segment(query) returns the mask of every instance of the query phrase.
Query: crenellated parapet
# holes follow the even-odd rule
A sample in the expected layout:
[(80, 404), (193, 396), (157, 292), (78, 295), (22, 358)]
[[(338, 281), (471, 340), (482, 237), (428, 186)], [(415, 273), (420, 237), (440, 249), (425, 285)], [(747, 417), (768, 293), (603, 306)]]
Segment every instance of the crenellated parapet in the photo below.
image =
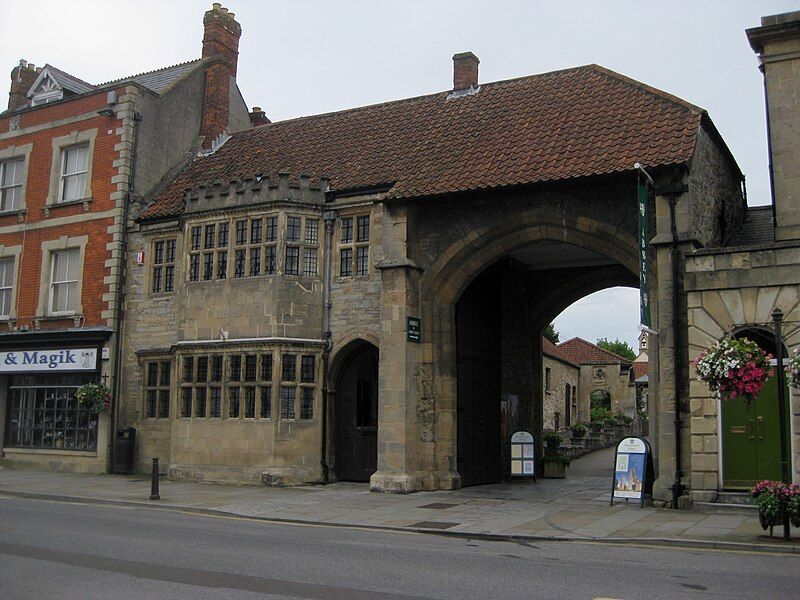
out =
[(325, 201), (325, 195), (329, 188), (330, 179), (324, 175), (314, 179), (304, 173), (294, 176), (287, 172), (280, 172), (273, 176), (261, 175), (225, 181), (218, 180), (192, 188), (184, 190), (185, 214), (250, 207), (256, 205), (270, 205), (279, 206), (294, 205), (321, 206)]

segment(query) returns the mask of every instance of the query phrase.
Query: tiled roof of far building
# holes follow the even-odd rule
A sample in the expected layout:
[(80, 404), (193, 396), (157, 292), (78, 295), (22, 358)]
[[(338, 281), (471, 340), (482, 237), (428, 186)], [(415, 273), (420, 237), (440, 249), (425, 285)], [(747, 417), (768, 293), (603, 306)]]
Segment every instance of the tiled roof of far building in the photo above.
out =
[(185, 190), (218, 181), (224, 182), (258, 176), (273, 176), (279, 172), (306, 173), (312, 177), (329, 176), (332, 191), (388, 187), (387, 198), (412, 198), (523, 185), (632, 171), (635, 161), (650, 167), (684, 163), (692, 156), (704, 111), (675, 97), (593, 64), (576, 68), (481, 85), (479, 92), (449, 99), (450, 91), (332, 113), (278, 122), (237, 133), (212, 155), (197, 159), (142, 212), (141, 219), (176, 216), (183, 211)]
[(542, 351), (544, 355), (568, 364), (576, 368), (580, 368), (580, 365), (575, 362), (565, 353), (561, 351), (559, 347), (546, 338), (542, 336)]
[(632, 361), (598, 346), (577, 336), (558, 345), (559, 350), (566, 356), (570, 357), (572, 361), (581, 365), (592, 364), (619, 364), (630, 365)]

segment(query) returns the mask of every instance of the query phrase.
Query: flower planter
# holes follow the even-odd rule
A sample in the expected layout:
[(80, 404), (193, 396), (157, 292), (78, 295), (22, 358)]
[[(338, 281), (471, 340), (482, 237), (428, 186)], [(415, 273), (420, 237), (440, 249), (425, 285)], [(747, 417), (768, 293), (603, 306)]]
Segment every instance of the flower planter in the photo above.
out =
[(778, 512), (772, 519), (767, 518), (762, 511), (759, 511), (759, 522), (763, 530), (770, 529), (770, 535), (772, 535), (772, 528), (775, 526), (783, 526), (785, 517), (783, 509)]
[(556, 462), (544, 462), (543, 478), (566, 478), (566, 465)]

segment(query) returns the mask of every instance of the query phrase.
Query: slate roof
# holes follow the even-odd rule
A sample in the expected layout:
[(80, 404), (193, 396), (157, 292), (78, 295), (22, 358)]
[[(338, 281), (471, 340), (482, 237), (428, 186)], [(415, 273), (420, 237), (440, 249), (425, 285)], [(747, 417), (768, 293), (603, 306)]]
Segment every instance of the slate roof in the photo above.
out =
[(77, 94), (84, 93), (95, 88), (95, 86), (47, 63), (44, 68), (48, 70), (48, 71), (61, 87)]
[(683, 163), (692, 156), (704, 110), (597, 65), (587, 66), (481, 85), (479, 93), (448, 99), (450, 91), (354, 109), (278, 122), (237, 133), (214, 154), (194, 161), (139, 217), (144, 219), (174, 216), (182, 213), (185, 189), (208, 183), (285, 172), (330, 176), (332, 191), (338, 191), (389, 185), (388, 198), (411, 198), (528, 184), (631, 171), (635, 161), (650, 167)]
[(604, 349), (577, 336), (558, 345), (559, 350), (566, 356), (570, 357), (572, 361), (581, 365), (602, 364), (618, 364), (629, 365), (633, 362), (626, 358)]
[(580, 368), (580, 365), (573, 361), (570, 357), (560, 350), (559, 346), (556, 345), (546, 338), (542, 336), (542, 348), (543, 354), (549, 357), (560, 361), (570, 365), (576, 368)]
[(773, 214), (771, 205), (764, 206), (748, 207), (741, 225), (739, 229), (730, 237), (724, 246), (745, 246), (767, 244), (774, 242)]
[(95, 85), (82, 80), (68, 73), (49, 64), (44, 65), (63, 88), (78, 94), (113, 85), (129, 82), (135, 82), (157, 93), (161, 93), (186, 74), (199, 66), (203, 59), (197, 59), (190, 61), (138, 74), (125, 77)]
[(196, 59), (194, 60), (122, 78), (101, 84), (103, 86), (131, 81), (135, 82), (157, 93), (162, 92), (187, 73), (193, 70), (201, 63), (202, 59)]

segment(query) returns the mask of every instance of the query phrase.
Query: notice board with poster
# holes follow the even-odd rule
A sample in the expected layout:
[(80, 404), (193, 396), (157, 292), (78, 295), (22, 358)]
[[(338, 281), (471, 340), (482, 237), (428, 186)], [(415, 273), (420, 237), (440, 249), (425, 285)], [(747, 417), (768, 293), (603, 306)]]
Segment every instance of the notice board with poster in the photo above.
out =
[(653, 473), (652, 455), (649, 443), (645, 439), (638, 437), (625, 437), (616, 447), (611, 499), (611, 506), (615, 500), (629, 502), (634, 501), (643, 506), (645, 495), (652, 493)]
[(535, 450), (534, 439), (531, 433), (524, 431), (516, 431), (511, 438), (511, 450), (510, 454), (511, 466), (510, 473), (512, 477), (527, 477), (535, 479)]

